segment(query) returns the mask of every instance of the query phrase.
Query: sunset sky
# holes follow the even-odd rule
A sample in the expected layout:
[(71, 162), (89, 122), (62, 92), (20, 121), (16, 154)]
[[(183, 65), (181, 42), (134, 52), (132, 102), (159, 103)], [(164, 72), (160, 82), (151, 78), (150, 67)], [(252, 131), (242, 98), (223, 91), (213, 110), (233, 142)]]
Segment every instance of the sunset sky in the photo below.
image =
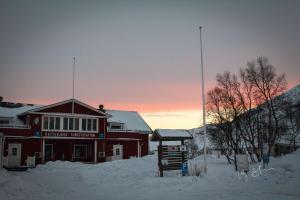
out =
[(152, 128), (194, 128), (201, 125), (201, 86), (199, 32), (199, 25), (203, 26), (203, 48), (206, 91), (214, 86), (216, 73), (221, 73), (227, 70), (237, 73), (240, 67), (245, 67), (247, 62), (255, 59), (259, 56), (266, 56), (279, 72), (285, 72), (290, 88), (300, 83), (300, 11), (300, 1), (295, 0), (243, 1), (193, 1), (189, 0), (175, 1), (160, 0), (112, 1), (68, 1), (64, 0), (30, 1), (0, 0), (0, 95), (7, 101), (43, 104), (55, 103), (72, 97), (72, 73), (73, 57), (76, 56), (75, 98), (96, 107), (101, 104), (110, 109), (137, 110)]

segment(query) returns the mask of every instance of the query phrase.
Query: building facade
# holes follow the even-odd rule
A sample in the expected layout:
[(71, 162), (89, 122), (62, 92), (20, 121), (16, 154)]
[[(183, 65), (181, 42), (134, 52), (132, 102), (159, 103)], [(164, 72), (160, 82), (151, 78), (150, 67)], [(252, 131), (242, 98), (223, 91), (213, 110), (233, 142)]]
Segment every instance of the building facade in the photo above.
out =
[(148, 154), (148, 136), (152, 131), (140, 115), (136, 112), (128, 111), (102, 110), (96, 109), (75, 99), (71, 99), (65, 101), (45, 106), (2, 103), (0, 110), (0, 132), (4, 135), (3, 140), (3, 166), (8, 167), (33, 166), (50, 161), (60, 160), (85, 162), (90, 163), (96, 163), (119, 159), (126, 159), (132, 157), (140, 157)]

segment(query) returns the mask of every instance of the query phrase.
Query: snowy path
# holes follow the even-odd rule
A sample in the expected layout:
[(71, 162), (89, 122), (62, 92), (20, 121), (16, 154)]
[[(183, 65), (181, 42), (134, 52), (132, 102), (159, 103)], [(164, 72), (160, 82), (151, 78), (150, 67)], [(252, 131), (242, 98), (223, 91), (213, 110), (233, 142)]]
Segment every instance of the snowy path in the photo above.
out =
[[(274, 170), (265, 171), (257, 177), (249, 176), (248, 182), (240, 180), (230, 165), (227, 165), (225, 160), (210, 157), (208, 160), (208, 174), (203, 177), (181, 177), (179, 173), (175, 171), (166, 174), (167, 176), (163, 178), (157, 178), (156, 155), (153, 155), (138, 159), (122, 160), (93, 165), (87, 164), (64, 162), (51, 162), (26, 172), (0, 172), (0, 200), (19, 200), (23, 199), (38, 200), (55, 200), (70, 199), (75, 200), (79, 199), (88, 200), (112, 199), (133, 200), (172, 199), (170, 200), (195, 199), (223, 199), (228, 200), (249, 199), (282, 199), (286, 200), (293, 199), (300, 199), (300, 150), (295, 153), (284, 157), (271, 160), (270, 165)], [(258, 169), (258, 165), (249, 167)]]

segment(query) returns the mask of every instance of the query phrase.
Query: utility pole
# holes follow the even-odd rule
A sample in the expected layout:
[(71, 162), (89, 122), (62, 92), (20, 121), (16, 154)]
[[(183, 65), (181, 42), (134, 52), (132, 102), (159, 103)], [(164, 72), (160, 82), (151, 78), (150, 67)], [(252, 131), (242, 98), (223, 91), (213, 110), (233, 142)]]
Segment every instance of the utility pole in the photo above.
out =
[(203, 118), (203, 122), (204, 136), (203, 134), (204, 140), (204, 171), (206, 174), (207, 170), (206, 155), (207, 154), (206, 147), (206, 117), (205, 106), (205, 102), (204, 79), (203, 61), (203, 57), (202, 42), (202, 28), (201, 26), (199, 27), (200, 33), (200, 47), (201, 65), (201, 72), (202, 90), (202, 102)]
[(72, 88), (73, 86), (72, 95), (72, 112), (74, 115), (74, 100), (75, 86), (74, 87), (75, 83), (75, 60), (76, 62), (75, 57), (73, 57), (73, 81)]

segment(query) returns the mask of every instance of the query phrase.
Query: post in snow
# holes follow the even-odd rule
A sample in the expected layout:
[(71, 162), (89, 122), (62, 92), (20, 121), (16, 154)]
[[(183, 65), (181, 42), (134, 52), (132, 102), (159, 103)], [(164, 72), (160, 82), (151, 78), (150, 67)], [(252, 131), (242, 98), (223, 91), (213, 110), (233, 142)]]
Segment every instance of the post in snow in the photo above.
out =
[(74, 99), (75, 85), (75, 60), (76, 62), (75, 57), (73, 57), (73, 77), (72, 92), (72, 113), (74, 113)]
[(204, 171), (206, 174), (207, 170), (206, 155), (207, 154), (206, 149), (206, 117), (205, 106), (205, 102), (204, 79), (203, 61), (202, 41), (202, 28), (203, 27), (199, 26), (200, 34), (200, 47), (201, 65), (201, 73), (202, 91), (202, 102), (203, 118), (203, 122), (204, 136), (203, 134), (204, 140)]

